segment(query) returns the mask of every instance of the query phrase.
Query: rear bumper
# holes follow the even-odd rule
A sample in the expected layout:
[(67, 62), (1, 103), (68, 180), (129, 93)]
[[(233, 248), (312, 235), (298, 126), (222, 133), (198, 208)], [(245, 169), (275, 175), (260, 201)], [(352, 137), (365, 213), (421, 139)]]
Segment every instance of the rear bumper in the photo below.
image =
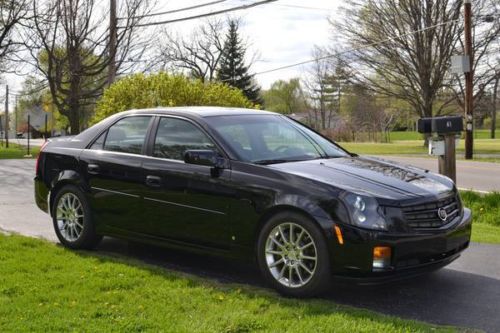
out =
[[(364, 230), (349, 226), (342, 226), (345, 241), (344, 245), (336, 244), (332, 247), (334, 272), (335, 277), (340, 280), (347, 280), (362, 284), (375, 284), (408, 278), (442, 268), (458, 258), (461, 252), (468, 247), (470, 241), (472, 216), (469, 209), (464, 209), (464, 213), (460, 220), (444, 231), (435, 231), (406, 234), (393, 234)], [(373, 248), (377, 246), (387, 246), (391, 248), (391, 253), (390, 265), (383, 268), (373, 268)]]
[(36, 204), (38, 208), (47, 213), (51, 213), (49, 211), (49, 196), (50, 192), (48, 188), (43, 181), (39, 180), (38, 176), (34, 178), (34, 195)]

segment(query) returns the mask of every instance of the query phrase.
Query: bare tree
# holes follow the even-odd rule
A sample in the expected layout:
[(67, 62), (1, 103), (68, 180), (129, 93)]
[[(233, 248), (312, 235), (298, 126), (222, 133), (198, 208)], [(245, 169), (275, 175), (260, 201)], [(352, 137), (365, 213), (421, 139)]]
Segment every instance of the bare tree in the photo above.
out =
[(334, 116), (339, 114), (340, 108), (341, 98), (343, 87), (349, 80), (351, 75), (346, 63), (342, 57), (329, 58), (325, 57), (326, 51), (318, 47), (313, 50), (313, 58), (316, 59), (311, 68), (308, 77), (305, 81), (305, 86), (307, 89), (309, 99), (311, 103), (314, 123), (318, 127), (322, 129), (326, 129), (331, 127)]
[(0, 0), (0, 67), (15, 54), (23, 44), (19, 38), (18, 33), (16, 30), (29, 15), (29, 5), (30, 1), (26, 0)]
[(460, 36), (460, 25), (456, 23), (460, 16), (461, 1), (437, 0), (358, 0), (348, 0), (348, 7), (343, 9), (342, 19), (331, 22), (338, 32), (338, 38), (344, 38), (354, 50), (351, 54), (356, 61), (352, 64), (356, 69), (358, 81), (365, 83), (372, 89), (381, 94), (403, 99), (410, 103), (420, 116), (432, 116), (435, 102), (442, 88), (446, 73), (450, 65), (450, 57)]
[[(102, 22), (106, 20), (106, 12), (99, 8), (97, 0), (51, 0), (47, 1), (33, 1), (33, 21), (27, 34), (27, 45), (34, 65), (46, 80), (50, 89), (52, 101), (60, 113), (68, 118), (72, 134), (80, 133), (81, 127), (81, 119), (85, 118), (82, 113), (85, 108), (94, 103), (97, 97), (101, 95), (106, 84), (107, 70), (110, 63), (109, 50), (109, 30), (102, 26)], [(124, 0), (118, 11), (118, 15), (121, 19), (117, 37), (117, 44), (116, 66), (118, 74), (131, 67), (130, 60), (141, 56), (145, 48), (144, 39), (137, 36), (136, 26), (142, 18), (150, 9), (151, 2), (147, 0)]]
[(157, 62), (161, 70), (175, 70), (179, 68), (187, 71), (190, 75), (203, 81), (211, 81), (216, 79), (216, 74), (222, 54), (224, 43), (225, 34), (224, 23), (222, 20), (209, 20), (195, 29), (189, 37), (183, 37), (165, 30), (163, 33), (164, 38), (159, 47)]

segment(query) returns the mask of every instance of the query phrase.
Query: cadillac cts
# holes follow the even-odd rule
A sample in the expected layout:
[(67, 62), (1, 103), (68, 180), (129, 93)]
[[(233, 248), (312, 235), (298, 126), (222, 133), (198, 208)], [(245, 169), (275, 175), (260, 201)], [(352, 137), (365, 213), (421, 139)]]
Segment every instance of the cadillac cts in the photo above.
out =
[(471, 211), (463, 206), (457, 189), (450, 179), (419, 169), (350, 153), (311, 129), (282, 115), (254, 110), (207, 107), (184, 107), (134, 110), (114, 115), (76, 136), (49, 142), (42, 150), (37, 162), (35, 182), (35, 196), (38, 207), (51, 215), (56, 234), (63, 245), (75, 249), (96, 247), (103, 235), (246, 260), (255, 259), (265, 280), (282, 293), (297, 297), (317, 294), (337, 279), (348, 279), (363, 283), (377, 283), (410, 276), (440, 268), (456, 259), (469, 243), (471, 231)]

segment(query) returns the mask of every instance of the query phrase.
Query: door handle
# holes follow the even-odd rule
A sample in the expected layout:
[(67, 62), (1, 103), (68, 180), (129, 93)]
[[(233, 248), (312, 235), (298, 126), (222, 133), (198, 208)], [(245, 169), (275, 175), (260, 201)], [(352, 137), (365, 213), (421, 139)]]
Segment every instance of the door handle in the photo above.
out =
[(88, 164), (87, 169), (87, 170), (89, 174), (95, 174), (93, 175), (99, 174), (100, 169), (99, 165), (95, 164)]
[(161, 187), (162, 182), (161, 177), (157, 176), (148, 175), (146, 178), (146, 185), (152, 187)]

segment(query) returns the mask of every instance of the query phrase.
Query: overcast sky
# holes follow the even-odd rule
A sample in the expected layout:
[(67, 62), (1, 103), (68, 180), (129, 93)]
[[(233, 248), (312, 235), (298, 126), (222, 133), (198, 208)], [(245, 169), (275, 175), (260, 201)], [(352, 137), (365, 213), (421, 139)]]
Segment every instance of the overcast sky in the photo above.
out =
[[(252, 72), (259, 72), (310, 59), (314, 45), (325, 45), (329, 44), (330, 28), (326, 18), (334, 16), (341, 1), (337, 0), (310, 0), (306, 1), (294, 0), (278, 0), (276, 2), (232, 13), (233, 17), (240, 17), (243, 21), (241, 32), (244, 38), (248, 38), (250, 50), (250, 54), (257, 52), (260, 60), (253, 65)], [(258, 75), (256, 78), (263, 88), (268, 88), (272, 82), (278, 79), (286, 79), (301, 75), (305, 70), (304, 66), (266, 74)], [(205, 2), (200, 0), (171, 0), (162, 7), (167, 9), (184, 7)], [(247, 3), (251, 3), (258, 0), (229, 0), (211, 8), (228, 8)], [(189, 21), (189, 23), (180, 23), (176, 28), (173, 24), (171, 28), (187, 33), (192, 26), (201, 23), (197, 21)], [(191, 13), (198, 13), (207, 12), (208, 6)], [(177, 17), (185, 16), (189, 12), (176, 13)]]
[[(241, 32), (243, 37), (248, 39), (251, 54), (258, 52), (259, 59), (251, 68), (252, 72), (258, 72), (310, 59), (314, 44), (324, 46), (329, 43), (330, 29), (327, 18), (335, 15), (337, 7), (341, 4), (341, 0), (310, 0), (306, 1), (294, 0), (279, 0), (276, 2), (232, 13), (231, 17), (240, 17), (243, 21)], [(152, 19), (160, 21), (204, 13), (223, 8), (228, 8), (247, 3), (251, 3), (258, 0), (228, 0), (219, 4), (194, 10), (159, 16)], [(257, 81), (266, 89), (277, 79), (287, 79), (302, 75), (306, 69), (303, 65), (294, 68), (256, 76)], [(174, 0), (164, 1), (160, 0), (156, 12), (187, 7), (203, 3), (210, 2), (210, 0)], [(169, 24), (169, 28), (183, 34), (189, 34), (192, 28), (204, 21), (199, 19), (185, 22)], [(6, 74), (5, 78), (11, 86), (11, 90), (18, 91), (23, 78)], [(311, 8), (299, 8), (295, 6)]]

